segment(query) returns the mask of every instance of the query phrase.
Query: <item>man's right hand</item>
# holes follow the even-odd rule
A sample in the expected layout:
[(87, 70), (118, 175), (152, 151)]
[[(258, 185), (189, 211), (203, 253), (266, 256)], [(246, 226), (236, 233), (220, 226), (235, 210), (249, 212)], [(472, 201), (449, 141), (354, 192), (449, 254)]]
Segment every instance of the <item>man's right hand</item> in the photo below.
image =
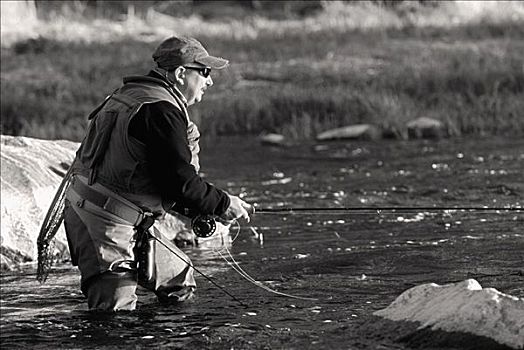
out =
[(242, 218), (249, 222), (250, 220), (249, 214), (254, 212), (253, 206), (244, 201), (237, 196), (229, 195), (230, 200), (230, 204), (228, 208), (225, 213), (220, 216), (220, 219), (227, 221), (229, 221), (237, 219)]

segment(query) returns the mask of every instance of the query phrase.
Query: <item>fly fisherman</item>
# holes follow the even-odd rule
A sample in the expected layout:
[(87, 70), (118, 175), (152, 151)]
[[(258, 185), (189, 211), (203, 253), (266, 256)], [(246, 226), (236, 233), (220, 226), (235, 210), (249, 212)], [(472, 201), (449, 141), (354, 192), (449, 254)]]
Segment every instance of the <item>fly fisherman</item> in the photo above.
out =
[[(89, 308), (97, 310), (133, 310), (136, 306), (136, 289), (138, 283), (155, 292), (160, 301), (182, 301), (191, 297), (195, 288), (195, 282), (189, 258), (169, 241), (173, 254), (158, 244), (153, 246), (154, 254), (147, 257), (152, 248), (139, 234), (148, 231), (156, 237), (163, 237), (153, 225), (155, 219), (159, 219), (176, 204), (194, 213), (213, 215), (228, 221), (241, 218), (249, 220), (250, 205), (239, 198), (217, 188), (203, 180), (198, 174), (199, 131), (189, 118), (186, 108), (202, 100), (205, 90), (214, 84), (210, 75), (211, 69), (224, 69), (228, 64), (227, 60), (209, 55), (201, 43), (190, 37), (171, 37), (160, 44), (152, 56), (157, 66), (145, 76), (131, 76), (123, 79), (123, 84), (89, 115), (91, 122), (71, 169), (71, 182), (65, 194), (64, 219), (72, 262), (79, 267), (81, 274), (81, 290), (87, 297)], [(141, 276), (140, 265), (147, 270), (146, 276)]]

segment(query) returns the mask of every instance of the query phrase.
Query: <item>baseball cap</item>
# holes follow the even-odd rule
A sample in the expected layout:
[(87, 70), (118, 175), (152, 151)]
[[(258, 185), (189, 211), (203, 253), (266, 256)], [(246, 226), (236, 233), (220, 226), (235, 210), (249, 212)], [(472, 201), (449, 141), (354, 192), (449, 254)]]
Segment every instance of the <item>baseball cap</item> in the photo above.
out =
[(229, 61), (219, 57), (211, 56), (199, 41), (190, 37), (177, 37), (173, 36), (163, 41), (156, 49), (152, 56), (158, 67), (168, 70), (172, 70), (179, 66), (183, 66), (192, 63), (198, 63), (213, 69), (220, 69), (224, 68), (228, 65)]

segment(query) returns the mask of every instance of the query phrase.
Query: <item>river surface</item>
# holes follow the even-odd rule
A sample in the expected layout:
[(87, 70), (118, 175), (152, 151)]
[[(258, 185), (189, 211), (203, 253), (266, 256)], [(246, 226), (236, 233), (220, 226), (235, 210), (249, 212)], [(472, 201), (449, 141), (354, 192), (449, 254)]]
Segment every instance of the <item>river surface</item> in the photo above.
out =
[[(524, 298), (524, 213), (507, 211), (414, 210), (405, 212), (336, 212), (314, 211), (279, 214), (259, 213), (254, 215), (251, 222), (232, 229), (232, 245), (216, 239), (185, 250), (198, 268), (240, 301), (242, 305), (197, 274), (198, 292), (194, 301), (168, 306), (158, 304), (154, 296), (144, 290), (139, 290), (139, 308), (136, 312), (111, 314), (89, 313), (78, 287), (79, 273), (67, 265), (59, 266), (44, 285), (36, 283), (33, 265), (19, 274), (1, 275), (1, 348), (64, 349), (178, 348), (185, 349), (456, 349), (475, 345), (475, 339), (467, 343), (426, 341), (372, 315), (374, 311), (384, 308), (405, 290), (416, 285), (432, 282), (442, 284), (474, 278), (484, 286)], [(524, 205), (524, 140), (498, 138), (427, 141), (404, 141), (312, 143), (283, 148), (260, 146), (255, 139), (225, 138), (203, 144), (201, 166), (207, 179), (261, 208), (418, 206), (453, 207), (482, 206), (499, 207)], [(285, 297), (260, 288), (237, 273), (224, 259), (232, 257), (250, 277), (279, 292), (308, 299)]]

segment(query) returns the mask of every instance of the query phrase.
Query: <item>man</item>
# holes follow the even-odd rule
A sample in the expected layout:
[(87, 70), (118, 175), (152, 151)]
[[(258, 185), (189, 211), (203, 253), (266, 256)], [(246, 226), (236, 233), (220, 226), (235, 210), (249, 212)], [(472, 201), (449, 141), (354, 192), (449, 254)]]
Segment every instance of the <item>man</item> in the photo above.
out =
[[(87, 297), (89, 308), (99, 310), (133, 310), (136, 306), (137, 282), (154, 291), (161, 301), (182, 301), (192, 296), (195, 284), (189, 258), (171, 243), (169, 251), (156, 243), (153, 254), (147, 258), (148, 243), (138, 235), (148, 231), (158, 238), (164, 237), (152, 225), (155, 218), (160, 218), (175, 205), (194, 213), (214, 215), (224, 220), (249, 219), (249, 211), (252, 207), (238, 197), (230, 195), (208, 183), (198, 176), (198, 130), (189, 118), (186, 108), (202, 100), (205, 90), (214, 84), (210, 74), (213, 69), (224, 69), (228, 64), (227, 60), (209, 55), (201, 43), (191, 37), (171, 37), (160, 44), (152, 56), (157, 66), (146, 76), (125, 77), (123, 86), (111, 94), (90, 116), (91, 123), (76, 156), (72, 169), (73, 177), (67, 191), (64, 218), (68, 241), (73, 264), (79, 267), (81, 274), (81, 289)], [(139, 278), (144, 266), (148, 272), (146, 279)]]

